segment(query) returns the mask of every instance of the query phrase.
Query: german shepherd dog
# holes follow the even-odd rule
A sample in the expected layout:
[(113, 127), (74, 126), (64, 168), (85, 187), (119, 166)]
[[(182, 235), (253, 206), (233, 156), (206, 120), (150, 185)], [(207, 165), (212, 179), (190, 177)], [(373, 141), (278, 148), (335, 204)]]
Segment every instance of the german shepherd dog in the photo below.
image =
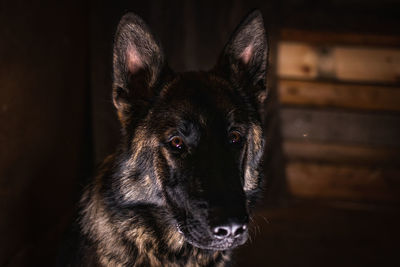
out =
[(267, 54), (267, 42), (261, 13), (257, 10), (250, 13), (237, 28), (223, 50), (214, 68), (207, 72), (175, 73), (168, 67), (161, 47), (141, 18), (131, 12), (123, 16), (116, 31), (113, 54), (113, 100), (122, 128), (122, 141), (116, 153), (105, 160), (100, 172), (83, 194), (80, 204), (80, 214), (77, 224), (78, 237), (75, 251), (66, 266), (224, 266), (229, 262), (232, 249), (245, 243), (248, 237), (249, 211), (256, 200), (262, 186), (261, 164), (264, 145), (261, 109), (265, 98)]

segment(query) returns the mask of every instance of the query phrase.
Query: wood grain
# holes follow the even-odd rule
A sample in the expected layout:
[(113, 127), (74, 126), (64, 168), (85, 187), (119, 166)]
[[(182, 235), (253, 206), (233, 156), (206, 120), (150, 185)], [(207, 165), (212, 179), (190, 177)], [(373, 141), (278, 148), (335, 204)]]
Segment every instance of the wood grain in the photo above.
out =
[(400, 87), (376, 86), (336, 83), (302, 81), (284, 80), (280, 80), (278, 83), (279, 96), (281, 103), (290, 105), (324, 107), (335, 107), (357, 109), (379, 110), (392, 111), (400, 111)]
[(399, 202), (400, 198), (400, 170), (396, 169), (392, 169), (368, 167), (358, 167), (346, 165), (320, 164), (310, 163), (292, 162), (287, 165), (286, 172), (289, 192), (294, 196), (302, 198), (321, 198), (341, 200), (366, 201), (392, 201)]
[(400, 118), (394, 115), (384, 114), (359, 113), (328, 110), (319, 110), (304, 108), (283, 108), (281, 111), (281, 117), (283, 137), (288, 140), (328, 142), (334, 142), (346, 144), (363, 144), (373, 146), (387, 146), (400, 147)]
[(348, 145), (329, 143), (319, 143), (292, 141), (284, 141), (283, 146), (286, 159), (293, 161), (299, 161), (332, 163), (364, 165), (389, 166), (400, 166), (400, 149), (392, 148), (387, 148), (364, 146)]
[(280, 36), (281, 40), (288, 41), (292, 41), (305, 42), (313, 44), (324, 45), (335, 45), (339, 44), (344, 45), (352, 45), (375, 46), (387, 46), (400, 47), (400, 36), (396, 35), (368, 34), (364, 33), (348, 32), (333, 32), (321, 31), (313, 30), (315, 31), (297, 29), (291, 28), (285, 28), (280, 30)]
[(320, 46), (303, 43), (285, 42), (281, 42), (278, 47), (278, 76), (284, 78), (297, 78), (304, 79), (327, 78), (342, 81), (382, 83), (400, 83), (400, 50), (393, 48), (375, 48), (357, 47), (335, 46)]

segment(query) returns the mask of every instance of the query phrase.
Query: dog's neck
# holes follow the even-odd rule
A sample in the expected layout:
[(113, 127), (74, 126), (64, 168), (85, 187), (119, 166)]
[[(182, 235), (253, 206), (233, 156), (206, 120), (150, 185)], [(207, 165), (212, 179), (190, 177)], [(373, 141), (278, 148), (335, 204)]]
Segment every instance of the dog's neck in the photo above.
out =
[(118, 209), (118, 213), (111, 213), (107, 206), (102, 190), (102, 182), (107, 174), (102, 174), (96, 178), (96, 183), (87, 189), (81, 200), (82, 207), (80, 225), (83, 233), (88, 238), (87, 242), (92, 246), (97, 256), (97, 264), (104, 266), (202, 266), (224, 266), (226, 262), (230, 260), (230, 251), (223, 252), (199, 249), (186, 242), (185, 239), (174, 224), (164, 222), (169, 221), (167, 212), (163, 209), (154, 205), (139, 204), (127, 207), (122, 207)]

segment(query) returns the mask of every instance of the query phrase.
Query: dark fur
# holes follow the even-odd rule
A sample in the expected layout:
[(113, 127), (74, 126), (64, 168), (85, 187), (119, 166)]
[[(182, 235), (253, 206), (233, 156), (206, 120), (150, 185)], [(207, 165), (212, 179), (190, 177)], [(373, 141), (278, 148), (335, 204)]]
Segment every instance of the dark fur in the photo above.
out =
[[(121, 20), (116, 33), (114, 48), (114, 70), (113, 99), (122, 127), (123, 139), (117, 152), (106, 159), (100, 172), (85, 192), (81, 200), (80, 218), (77, 227), (77, 250), (69, 261), (71, 266), (223, 266), (230, 258), (230, 251), (247, 240), (248, 213), (260, 190), (262, 178), (260, 167), (264, 144), (259, 110), (264, 101), (267, 54), (266, 40), (262, 17), (259, 11), (253, 11), (239, 26), (224, 49), (215, 68), (208, 72), (194, 72), (177, 74), (168, 68), (161, 47), (140, 18), (131, 13), (125, 15)], [(216, 231), (221, 226), (240, 225), (240, 230), (229, 236), (225, 230)], [(184, 144), (178, 149), (173, 140), (183, 140)]]

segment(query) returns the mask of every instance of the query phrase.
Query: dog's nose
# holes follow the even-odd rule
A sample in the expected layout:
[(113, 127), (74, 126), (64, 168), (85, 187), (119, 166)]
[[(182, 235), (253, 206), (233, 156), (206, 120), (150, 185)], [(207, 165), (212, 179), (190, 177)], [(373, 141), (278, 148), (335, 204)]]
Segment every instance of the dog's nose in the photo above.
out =
[(241, 236), (242, 234), (246, 232), (247, 228), (247, 224), (242, 224), (233, 222), (228, 224), (217, 226), (212, 228), (212, 232), (215, 238), (222, 239), (230, 237), (237, 238)]

